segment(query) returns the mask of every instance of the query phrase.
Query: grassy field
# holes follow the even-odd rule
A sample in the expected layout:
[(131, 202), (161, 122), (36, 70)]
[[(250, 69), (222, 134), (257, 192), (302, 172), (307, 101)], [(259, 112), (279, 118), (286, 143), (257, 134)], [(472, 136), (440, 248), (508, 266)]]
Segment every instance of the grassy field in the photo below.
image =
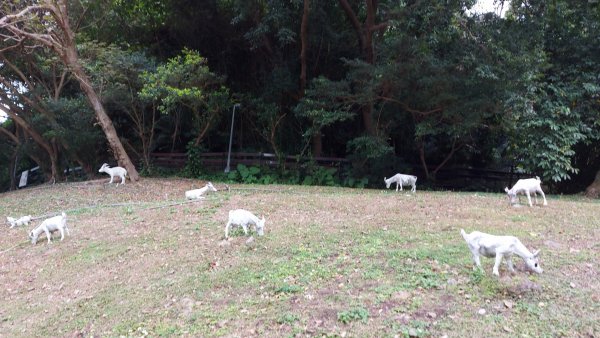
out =
[[(503, 194), (436, 192), (398, 193), (394, 191), (288, 186), (238, 186), (208, 196), (205, 200), (182, 204), (185, 190), (203, 186), (198, 180), (146, 179), (120, 187), (105, 185), (106, 180), (57, 185), (0, 194), (0, 216), (45, 215), (66, 210), (71, 235), (61, 242), (55, 233), (54, 242), (46, 244), (44, 235), (35, 247), (27, 241), (27, 234), (41, 219), (26, 227), (5, 230), (0, 240), (0, 337), (67, 336), (153, 336), (291, 337), (295, 336), (358, 337), (430, 336), (437, 337), (591, 337), (600, 335), (600, 287), (598, 264), (600, 245), (600, 203), (577, 197), (548, 196), (548, 207), (511, 208)], [(517, 235), (527, 247), (541, 250), (542, 275), (532, 275), (522, 270), (523, 262), (516, 258), (517, 273), (511, 276), (503, 263), (498, 279), (491, 274), (493, 260), (482, 258), (485, 273), (473, 270), (469, 251), (458, 230)], [(241, 230), (236, 230), (229, 242), (222, 239), (229, 209), (244, 208), (266, 216), (265, 236), (248, 243)]]

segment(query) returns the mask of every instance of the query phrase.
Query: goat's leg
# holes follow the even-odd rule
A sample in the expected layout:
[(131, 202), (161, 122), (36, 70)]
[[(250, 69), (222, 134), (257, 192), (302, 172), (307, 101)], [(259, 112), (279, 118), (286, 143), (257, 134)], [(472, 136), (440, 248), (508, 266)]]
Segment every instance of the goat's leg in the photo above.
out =
[(528, 201), (530, 207), (532, 207), (532, 203), (529, 191), (527, 190), (526, 189), (526, 194)]
[(478, 254), (474, 253), (472, 253), (472, 257), (475, 264), (475, 269), (483, 270), (481, 266), (480, 260), (480, 256)]
[(228, 238), (228, 234), (230, 226), (231, 226), (231, 222), (228, 222), (225, 228), (225, 236), (226, 240)]
[(245, 234), (247, 237), (248, 233), (248, 226), (247, 224), (243, 224), (242, 226)]
[(477, 247), (471, 247), (469, 244), (469, 248), (472, 254), (472, 258), (475, 265), (474, 269), (475, 268), (478, 268), (483, 271), (481, 267), (479, 251), (479, 248)]
[(122, 185), (125, 184), (125, 176), (120, 176), (121, 180), (121, 183)]
[(512, 256), (509, 255), (505, 257), (507, 266), (509, 271), (512, 273), (515, 271), (514, 268), (512, 260)]
[(63, 241), (64, 237), (64, 228), (60, 228), (59, 231), (60, 229), (61, 237), (61, 241)]
[(48, 244), (51, 243), (51, 234), (47, 228), (45, 229), (44, 230), (47, 237), (48, 243)]
[(112, 175), (110, 176), (111, 178), (109, 182), (109, 184), (113, 183), (114, 176)]
[(396, 192), (398, 192), (399, 188), (399, 182), (396, 182)]
[(546, 200), (544, 192), (540, 189), (536, 190), (542, 195), (544, 201), (543, 204), (545, 206), (547, 206), (547, 200)]
[(500, 253), (497, 253), (495, 259), (495, 264), (493, 268), (493, 274), (499, 277), (499, 268), (501, 261), (503, 257), (504, 256)]
[(414, 193), (416, 192), (416, 184), (414, 183), (413, 182), (411, 191)]

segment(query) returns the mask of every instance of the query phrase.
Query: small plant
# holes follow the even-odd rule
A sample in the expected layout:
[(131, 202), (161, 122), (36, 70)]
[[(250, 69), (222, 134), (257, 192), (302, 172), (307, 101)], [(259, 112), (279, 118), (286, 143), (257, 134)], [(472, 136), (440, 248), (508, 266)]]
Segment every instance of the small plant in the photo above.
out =
[(300, 286), (294, 285), (284, 284), (284, 285), (278, 288), (275, 292), (278, 293), (297, 293), (302, 291), (302, 289)]
[(259, 167), (254, 166), (248, 167), (243, 164), (238, 164), (236, 170), (229, 173), (228, 178), (232, 180), (238, 180), (246, 184), (250, 184), (259, 183), (259, 179), (261, 171)]
[(126, 206), (124, 212), (125, 210), (125, 214), (129, 215), (133, 214), (134, 210), (133, 211), (133, 207), (129, 206)]
[(480, 269), (473, 269), (470, 275), (470, 282), (473, 284), (480, 284), (482, 281), (485, 275), (483, 271)]
[(295, 314), (291, 313), (286, 313), (277, 319), (277, 323), (282, 324), (290, 324), (290, 325), (299, 320), (299, 316)]
[(336, 185), (336, 181), (334, 176), (338, 169), (334, 168), (318, 167), (314, 167), (309, 175), (305, 176), (305, 177), (302, 183), (304, 185), (317, 185), (332, 186)]
[(354, 321), (358, 321), (367, 322), (369, 315), (369, 313), (367, 309), (360, 307), (356, 307), (358, 308), (354, 308), (347, 311), (338, 312), (337, 317), (338, 317), (338, 321), (342, 322), (343, 324), (347, 324)]
[(193, 142), (189, 142), (187, 146), (187, 160), (186, 165), (184, 169), (184, 174), (189, 177), (197, 178), (202, 175), (202, 161), (200, 155), (207, 150), (201, 145), (196, 146)]

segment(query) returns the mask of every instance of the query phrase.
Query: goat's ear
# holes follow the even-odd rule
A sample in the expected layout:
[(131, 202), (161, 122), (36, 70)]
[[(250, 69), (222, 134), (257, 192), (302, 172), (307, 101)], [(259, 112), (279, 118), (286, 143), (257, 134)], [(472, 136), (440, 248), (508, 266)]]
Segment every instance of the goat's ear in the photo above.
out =
[(538, 257), (539, 256), (540, 250), (539, 249), (535, 251), (534, 250), (533, 257)]
[(505, 187), (505, 192), (508, 193), (509, 191), (508, 187)]

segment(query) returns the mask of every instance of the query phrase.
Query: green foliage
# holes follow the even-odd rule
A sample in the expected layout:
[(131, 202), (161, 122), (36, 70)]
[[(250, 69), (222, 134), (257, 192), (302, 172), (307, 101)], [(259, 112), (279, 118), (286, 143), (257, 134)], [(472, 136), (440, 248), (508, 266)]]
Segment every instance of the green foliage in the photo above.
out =
[(321, 131), (324, 127), (353, 118), (355, 114), (351, 110), (352, 101), (347, 99), (350, 94), (350, 88), (348, 82), (344, 81), (332, 81), (324, 77), (313, 79), (306, 91), (305, 95), (294, 109), (296, 115), (310, 120), (311, 127), (305, 132), (305, 136), (310, 136)]
[(290, 313), (286, 313), (277, 319), (277, 323), (282, 324), (292, 324), (297, 321), (299, 321), (300, 317), (296, 314)]
[(336, 168), (330, 168), (317, 166), (313, 167), (309, 174), (306, 175), (302, 183), (304, 185), (311, 185), (332, 186), (337, 185), (337, 181), (335, 177), (337, 170)]
[[(570, 179), (572, 174), (578, 173), (579, 169), (573, 166), (576, 145), (598, 139), (600, 103), (597, 99), (600, 95), (597, 75), (600, 70), (600, 57), (598, 43), (600, 39), (598, 4), (582, 3), (571, 4), (565, 1), (556, 1), (546, 5), (535, 3), (535, 10), (545, 15), (529, 17), (530, 12), (521, 13), (518, 5), (514, 4), (516, 12), (527, 19), (522, 27), (544, 33), (541, 35), (534, 35), (533, 45), (537, 47), (536, 54), (539, 60), (521, 80), (522, 86), (516, 90), (506, 103), (506, 108), (510, 113), (508, 120), (508, 129), (510, 133), (510, 143), (507, 148), (508, 152), (515, 160), (517, 166), (556, 182)], [(526, 42), (531, 44), (531, 36), (526, 36)]]
[(348, 151), (351, 155), (354, 160), (363, 161), (376, 159), (391, 155), (393, 152), (393, 148), (389, 146), (389, 145), (380, 138), (368, 136), (362, 136), (354, 139), (348, 142)]
[(177, 114), (182, 113), (191, 114), (196, 136), (196, 143), (204, 137), (209, 129), (214, 126), (223, 111), (230, 107), (229, 90), (224, 84), (224, 79), (210, 71), (207, 60), (196, 51), (184, 49), (181, 54), (171, 59), (164, 65), (158, 66), (154, 72), (146, 71), (141, 74), (141, 78), (144, 84), (139, 93), (139, 97), (146, 102), (156, 104), (159, 111), (164, 114)]
[(284, 284), (284, 285), (278, 288), (275, 292), (278, 293), (297, 293), (302, 291), (303, 290), (302, 287), (296, 285)]
[(194, 178), (198, 178), (202, 176), (203, 172), (203, 168), (201, 159), (200, 155), (207, 150), (201, 145), (196, 146), (193, 142), (189, 142), (187, 148), (187, 160), (186, 165), (184, 169), (184, 172), (186, 176)]
[(337, 317), (338, 321), (344, 324), (347, 324), (354, 321), (358, 321), (367, 322), (369, 315), (369, 311), (362, 307), (357, 307), (344, 311), (338, 312)]
[(259, 179), (259, 175), (261, 172), (261, 168), (253, 166), (249, 167), (243, 164), (238, 164), (236, 170), (232, 171), (228, 174), (228, 178), (232, 180), (241, 182), (247, 184), (251, 184), (258, 183)]

